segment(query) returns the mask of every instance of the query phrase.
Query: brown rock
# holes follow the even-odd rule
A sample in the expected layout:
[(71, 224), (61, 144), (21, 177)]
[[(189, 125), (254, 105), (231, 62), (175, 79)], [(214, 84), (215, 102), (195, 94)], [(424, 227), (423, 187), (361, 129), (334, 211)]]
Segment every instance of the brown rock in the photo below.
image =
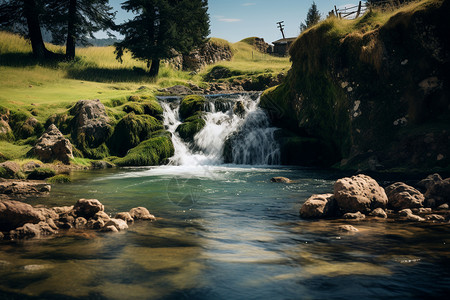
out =
[(121, 219), (129, 223), (130, 222), (134, 222), (134, 220), (131, 216), (129, 212), (119, 212), (121, 213), (117, 213), (115, 217), (117, 219)]
[(271, 182), (284, 183), (291, 183), (291, 180), (289, 178), (283, 177), (273, 177), (272, 179), (271, 177)]
[(77, 229), (81, 229), (85, 228), (87, 224), (87, 220), (86, 219), (82, 217), (79, 217), (75, 219), (74, 226)]
[(102, 229), (104, 227), (105, 223), (102, 219), (94, 220), (96, 219), (91, 219), (87, 222), (86, 226), (87, 228), (92, 229)]
[(358, 211), (359, 212), (353, 213), (347, 213), (343, 215), (343, 218), (346, 219), (357, 220), (357, 221), (365, 219), (366, 217), (365, 215)]
[(430, 208), (416, 208), (412, 209), (412, 212), (415, 213), (426, 214), (426, 213), (430, 214), (432, 211), (432, 209)]
[(363, 175), (357, 175), (350, 178), (342, 178), (335, 182), (334, 189), (334, 193), (339, 209), (344, 212), (355, 212), (359, 211), (364, 213), (369, 212), (378, 207), (385, 208), (388, 201), (386, 194), (383, 188), (379, 186), (377, 182), (369, 176)]
[(93, 218), (95, 220), (101, 220), (105, 222), (105, 223), (109, 221), (111, 219), (110, 216), (103, 211), (99, 211), (101, 212), (96, 213)]
[(428, 189), (425, 195), (426, 198), (432, 199), (435, 201), (435, 205), (438, 206), (447, 202), (450, 202), (450, 178), (447, 178), (438, 182), (437, 182)]
[(52, 187), (48, 184), (44, 184), (40, 182), (16, 181), (5, 181), (0, 183), (0, 194), (1, 198), (8, 200), (11, 198), (20, 198), (32, 196), (42, 196), (48, 194)]
[(435, 221), (443, 222), (445, 221), (445, 217), (441, 215), (435, 214), (429, 214), (431, 215), (426, 215), (425, 218), (426, 220), (430, 220)]
[(62, 214), (68, 213), (73, 210), (74, 206), (66, 206), (62, 207), (52, 207), (51, 210), (53, 210), (55, 213), (59, 215)]
[(437, 207), (437, 209), (442, 210), (448, 210), (449, 208), (449, 204), (445, 203)]
[(127, 222), (121, 219), (117, 219), (113, 218), (105, 224), (106, 229), (109, 226), (114, 226), (118, 231), (122, 231), (128, 229), (128, 227)]
[(424, 179), (419, 182), (418, 183), (417, 185), (425, 190), (427, 190), (431, 188), (435, 183), (442, 181), (442, 177), (438, 174), (436, 173), (428, 176)]
[(119, 232), (119, 230), (113, 225), (109, 225), (102, 228), (103, 233), (104, 232)]
[(83, 217), (87, 219), (94, 217), (96, 213), (103, 211), (104, 211), (104, 206), (96, 199), (81, 199), (77, 201), (77, 202), (74, 206), (74, 210), (76, 215), (79, 217)]
[(133, 208), (130, 210), (130, 214), (133, 219), (136, 220), (156, 220), (156, 219), (146, 208), (142, 207), (136, 207), (138, 208)]
[(412, 214), (410, 214), (406, 216), (406, 219), (410, 221), (421, 222), (421, 221), (425, 221), (425, 219), (419, 216)]
[(25, 163), (22, 167), (22, 169), (26, 172), (30, 172), (37, 168), (43, 167), (42, 166), (42, 165), (36, 162), (32, 161)]
[(38, 223), (46, 220), (45, 216), (37, 210), (28, 204), (16, 201), (3, 200), (5, 201), (0, 201), (0, 231), (8, 231), (22, 226), (27, 223), (37, 224)]
[(405, 184), (406, 183), (398, 182), (389, 186), (385, 189), (388, 200), (388, 205), (394, 209), (399, 210), (407, 208), (417, 208), (422, 207), (425, 199), (423, 194), (414, 188)]
[(300, 216), (303, 218), (321, 218), (331, 216), (335, 214), (336, 210), (336, 203), (333, 194), (320, 194), (322, 195), (315, 194), (310, 197), (302, 206), (300, 210)]
[(369, 215), (372, 216), (382, 218), (387, 218), (387, 213), (381, 208), (376, 208), (376, 209), (372, 211)]
[(404, 210), (400, 210), (399, 213), (400, 216), (406, 216), (411, 215), (413, 214), (411, 209), (402, 209)]
[(338, 231), (345, 232), (358, 232), (359, 230), (353, 226), (351, 225), (341, 225), (337, 227)]
[(15, 162), (10, 161), (6, 161), (6, 162), (0, 164), (0, 167), (4, 168), (6, 172), (6, 177), (4, 178), (10, 178), (8, 179), (16, 178), (16, 174), (20, 171), (20, 165)]
[(38, 238), (56, 233), (56, 232), (50, 225), (45, 222), (39, 222), (38, 224), (28, 223), (27, 223), (22, 226), (10, 231), (9, 235), (11, 239), (34, 238)]
[(57, 127), (52, 123), (47, 130), (38, 140), (36, 144), (31, 150), (41, 161), (49, 162), (54, 160), (58, 160), (68, 165), (73, 157), (72, 150), (72, 145), (69, 140), (64, 137)]

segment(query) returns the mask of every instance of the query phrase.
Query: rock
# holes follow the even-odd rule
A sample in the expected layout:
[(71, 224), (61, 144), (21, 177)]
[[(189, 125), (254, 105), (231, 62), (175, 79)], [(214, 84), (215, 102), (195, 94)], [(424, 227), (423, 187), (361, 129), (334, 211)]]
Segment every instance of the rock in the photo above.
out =
[(77, 216), (86, 218), (87, 219), (94, 217), (96, 213), (103, 211), (104, 211), (104, 207), (98, 200), (94, 199), (81, 199), (77, 201), (77, 202), (74, 206), (74, 210)]
[(57, 230), (58, 230), (58, 228), (53, 219), (47, 219), (46, 221), (47, 223), (52, 229)]
[(271, 177), (271, 182), (284, 183), (291, 183), (291, 180), (289, 178), (283, 177), (273, 177), (272, 179)]
[(66, 206), (62, 207), (52, 207), (51, 210), (53, 210), (55, 213), (59, 215), (62, 214), (68, 213), (73, 210), (74, 206)]
[(119, 232), (119, 230), (113, 225), (108, 225), (110, 226), (106, 226), (102, 228), (102, 231), (105, 232)]
[(117, 219), (121, 219), (127, 222), (134, 222), (134, 220), (131, 216), (129, 212), (119, 212), (121, 213), (117, 213), (115, 217)]
[(428, 176), (424, 179), (418, 182), (417, 185), (419, 187), (425, 190), (425, 191), (429, 189), (436, 183), (442, 181), (442, 177), (438, 174), (436, 173)]
[(435, 200), (435, 205), (439, 206), (440, 205), (450, 201), (450, 178), (447, 178), (438, 182), (437, 182), (430, 187), (425, 194), (426, 198)]
[(383, 218), (387, 218), (387, 213), (381, 208), (376, 208), (376, 209), (372, 211), (369, 215), (376, 217)]
[(187, 87), (182, 85), (176, 85), (174, 86), (158, 90), (159, 92), (166, 93), (172, 95), (189, 95), (193, 94), (193, 91)]
[(245, 106), (242, 101), (238, 101), (234, 104), (233, 109), (233, 113), (237, 115), (242, 118), (244, 117), (246, 111)]
[(93, 218), (95, 220), (101, 220), (106, 223), (107, 222), (111, 219), (110, 216), (103, 211), (99, 211), (101, 212), (96, 213)]
[(385, 189), (388, 200), (388, 205), (394, 209), (399, 210), (407, 208), (417, 208), (422, 207), (425, 199), (423, 194), (414, 188), (405, 184), (406, 183), (398, 182), (389, 186)]
[(425, 219), (419, 216), (412, 214), (410, 214), (406, 216), (406, 219), (409, 221), (413, 221), (418, 222), (425, 221)]
[(336, 203), (333, 194), (324, 194), (320, 195), (316, 194), (310, 197), (302, 206), (300, 210), (300, 216), (303, 218), (321, 218), (331, 216), (335, 214), (336, 210)]
[(156, 220), (156, 219), (146, 208), (142, 207), (135, 207), (137, 208), (132, 208), (129, 213), (134, 220)]
[(437, 209), (442, 210), (448, 210), (449, 208), (449, 204), (445, 203), (446, 204), (443, 204), (437, 207)]
[(413, 214), (414, 213), (418, 213), (422, 214), (431, 213), (432, 211), (432, 209), (430, 208), (416, 208), (412, 209)]
[(25, 163), (22, 167), (23, 171), (28, 172), (30, 172), (37, 168), (41, 168), (42, 166), (42, 165), (36, 162), (32, 161)]
[(9, 235), (11, 239), (34, 238), (40, 238), (40, 237), (56, 233), (56, 231), (52, 228), (45, 222), (39, 222), (38, 224), (28, 223), (27, 223), (22, 226), (10, 231)]
[(343, 216), (344, 220), (345, 219), (357, 220), (357, 221), (365, 219), (366, 216), (360, 212), (359, 211), (355, 213), (345, 213)]
[(49, 193), (51, 189), (50, 185), (38, 182), (18, 181), (6, 181), (4, 182), (0, 182), (0, 199), (4, 199), (9, 200), (9, 198), (15, 199), (16, 198), (22, 198), (32, 196), (41, 196), (45, 195)]
[(114, 166), (113, 164), (105, 161), (92, 161), (91, 164), (92, 168), (95, 169), (104, 169), (113, 168)]
[(46, 220), (45, 216), (30, 205), (22, 202), (16, 201), (2, 200), (4, 201), (0, 201), (0, 231), (8, 231), (19, 227), (24, 225), (28, 223), (36, 224), (42, 221)]
[(105, 225), (106, 229), (109, 226), (114, 226), (118, 231), (122, 231), (128, 229), (128, 227), (127, 222), (121, 219), (117, 219), (113, 218), (109, 220)]
[(36, 207), (35, 209), (47, 219), (58, 219), (59, 215), (53, 210), (48, 208), (43, 208), (39, 207), (39, 208)]
[(99, 230), (97, 229), (102, 229), (104, 227), (105, 223), (102, 219), (94, 220), (96, 219), (91, 219), (87, 222), (86, 226), (87, 228), (92, 229)]
[[(4, 239), (4, 235), (1, 231), (0, 233), (0, 240), (3, 240)], [(2, 264), (1, 265), (1, 260), (0, 263), (0, 268)]]
[(341, 225), (337, 227), (338, 231), (345, 232), (358, 232), (359, 230), (353, 226), (351, 225)]
[(49, 162), (55, 160), (59, 160), (65, 164), (69, 164), (71, 159), (73, 158), (72, 145), (69, 140), (64, 137), (57, 127), (52, 123), (47, 130), (37, 141), (36, 145), (31, 150), (39, 159), (45, 162)]
[(0, 176), (2, 176), (9, 179), (16, 178), (16, 174), (20, 171), (20, 166), (18, 163), (10, 161), (7, 161), (3, 163), (0, 163), (0, 168), (3, 168), (4, 170), (4, 174), (2, 175), (0, 172)]
[(111, 133), (112, 129), (109, 118), (104, 105), (98, 100), (79, 100), (76, 104), (70, 111), (76, 121), (76, 127), (72, 134), (78, 142), (85, 142), (88, 147), (96, 148), (108, 139)]
[(86, 219), (82, 217), (77, 217), (79, 218), (76, 218), (74, 226), (77, 229), (81, 229), (85, 228), (87, 224), (87, 220)]
[(431, 215), (426, 215), (425, 218), (426, 220), (437, 221), (443, 222), (445, 221), (445, 217), (441, 215), (435, 214), (429, 214)]
[(411, 210), (412, 209), (402, 209), (404, 210), (400, 210), (399, 213), (400, 216), (406, 216), (411, 215), (413, 214)]
[(377, 182), (369, 176), (363, 175), (357, 175), (350, 178), (342, 178), (335, 182), (334, 189), (334, 193), (339, 209), (344, 212), (355, 212), (359, 211), (365, 213), (367, 213), (378, 207), (385, 208), (388, 201), (386, 194), (383, 188), (379, 186)]

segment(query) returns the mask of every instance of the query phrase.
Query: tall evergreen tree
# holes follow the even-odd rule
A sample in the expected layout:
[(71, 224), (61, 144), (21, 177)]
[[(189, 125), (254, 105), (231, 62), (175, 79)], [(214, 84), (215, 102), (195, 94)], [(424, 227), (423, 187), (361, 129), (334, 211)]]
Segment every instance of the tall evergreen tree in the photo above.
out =
[(53, 57), (55, 54), (46, 49), (42, 36), (41, 25), (40, 19), (43, 12), (44, 3), (40, 0), (0, 0), (0, 25), (5, 28), (18, 28), (20, 32), (24, 34), (30, 40), (32, 48), (33, 54), (35, 57), (40, 59)]
[(120, 25), (120, 33), (124, 35), (124, 41), (115, 44), (117, 58), (121, 63), (124, 52), (130, 51), (133, 58), (145, 61), (150, 68), (149, 75), (155, 77), (158, 73), (161, 59), (173, 58), (176, 54), (173, 50), (183, 54), (187, 53), (206, 42), (206, 38), (209, 33), (209, 17), (207, 13), (207, 8), (208, 4), (207, 0), (127, 0), (122, 5), (123, 9), (133, 12), (136, 16), (132, 19)]
[(72, 60), (75, 56), (76, 43), (87, 45), (87, 37), (94, 38), (93, 33), (102, 30), (106, 30), (110, 36), (112, 36), (107, 30), (115, 27), (113, 20), (116, 12), (112, 12), (112, 7), (108, 5), (109, 0), (48, 0), (47, 3), (47, 10), (48, 14), (46, 20), (46, 24), (48, 28), (52, 33), (53, 41), (58, 44), (66, 44), (66, 57)]
[(303, 21), (300, 25), (300, 31), (302, 32), (308, 28), (310, 28), (320, 22), (321, 16), (317, 7), (314, 1), (308, 11), (306, 20), (305, 21), (306, 24), (303, 23)]

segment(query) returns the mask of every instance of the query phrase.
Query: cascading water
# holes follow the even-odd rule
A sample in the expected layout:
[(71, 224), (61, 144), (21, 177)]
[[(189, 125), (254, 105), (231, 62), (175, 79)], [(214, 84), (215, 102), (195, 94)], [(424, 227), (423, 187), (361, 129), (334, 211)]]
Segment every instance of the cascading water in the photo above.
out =
[(204, 118), (206, 126), (194, 136), (193, 142), (189, 143), (184, 142), (176, 131), (177, 127), (183, 123), (179, 116), (179, 101), (170, 103), (166, 101), (160, 101), (164, 111), (164, 124), (171, 133), (176, 154), (170, 159), (170, 164), (187, 166), (208, 165), (217, 165), (226, 163), (253, 165), (269, 165), (280, 164), (280, 152), (279, 147), (274, 138), (275, 127), (270, 127), (269, 120), (265, 112), (258, 107), (259, 97), (255, 100), (249, 95), (231, 95), (218, 97), (207, 97)]

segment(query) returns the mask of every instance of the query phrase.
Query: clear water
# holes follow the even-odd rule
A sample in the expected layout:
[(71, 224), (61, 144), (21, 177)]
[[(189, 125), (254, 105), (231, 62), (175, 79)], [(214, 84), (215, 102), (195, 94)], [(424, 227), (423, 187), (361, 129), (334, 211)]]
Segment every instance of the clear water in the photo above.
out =
[[(138, 206), (145, 206), (159, 219), (155, 222), (136, 222), (128, 231), (115, 234), (107, 233), (68, 231), (47, 239), (12, 242), (0, 241), (0, 299), (350, 299), (376, 299), (385, 298), (408, 299), (440, 299), (448, 296), (450, 280), (450, 230), (448, 225), (405, 223), (372, 220), (353, 224), (361, 231), (355, 234), (342, 234), (335, 230), (343, 221), (310, 221), (300, 219), (298, 212), (301, 205), (310, 194), (329, 192), (338, 174), (318, 170), (274, 167), (200, 166), (194, 167), (169, 166), (154, 168), (135, 168), (107, 171), (77, 173), (72, 184), (56, 185), (48, 198), (27, 200), (34, 205), (44, 203), (48, 206), (70, 205), (80, 198), (97, 198), (105, 205), (107, 213), (112, 214)], [(278, 184), (269, 182), (272, 176), (285, 176), (297, 181), (291, 184)]]

